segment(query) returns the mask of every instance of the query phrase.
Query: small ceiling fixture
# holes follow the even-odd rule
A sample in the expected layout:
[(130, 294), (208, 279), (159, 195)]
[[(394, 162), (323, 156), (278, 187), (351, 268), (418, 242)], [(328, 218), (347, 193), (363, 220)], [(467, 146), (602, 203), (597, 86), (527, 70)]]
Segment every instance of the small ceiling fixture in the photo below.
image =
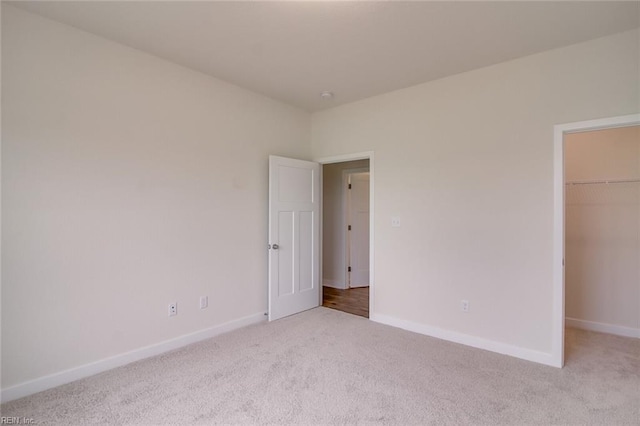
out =
[(320, 97), (324, 100), (329, 100), (333, 99), (334, 95), (332, 92), (328, 91), (323, 91), (320, 95)]

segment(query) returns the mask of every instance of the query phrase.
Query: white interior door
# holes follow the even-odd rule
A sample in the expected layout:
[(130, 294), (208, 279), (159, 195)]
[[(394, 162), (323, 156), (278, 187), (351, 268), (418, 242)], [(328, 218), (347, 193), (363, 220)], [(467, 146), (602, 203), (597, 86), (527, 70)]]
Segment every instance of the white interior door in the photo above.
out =
[(348, 200), (348, 208), (349, 212), (348, 217), (350, 228), (348, 232), (349, 273), (349, 287), (362, 287), (369, 286), (369, 234), (370, 201), (369, 197), (370, 175), (368, 171), (361, 173), (354, 173), (350, 175), (350, 186)]
[(275, 156), (270, 156), (269, 162), (269, 320), (271, 321), (319, 306), (320, 302), (319, 273), (319, 232), (320, 206), (319, 164), (311, 162)]

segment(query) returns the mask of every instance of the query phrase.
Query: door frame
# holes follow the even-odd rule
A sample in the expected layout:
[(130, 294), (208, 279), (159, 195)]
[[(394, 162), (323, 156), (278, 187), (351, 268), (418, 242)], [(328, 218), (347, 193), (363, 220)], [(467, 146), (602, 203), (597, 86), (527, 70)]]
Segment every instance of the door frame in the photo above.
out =
[[(363, 152), (325, 157), (314, 158), (313, 160), (321, 165), (359, 160), (368, 159), (369, 163), (370, 182), (369, 197), (370, 210), (369, 215), (370, 224), (369, 229), (369, 272), (370, 276), (369, 291), (369, 319), (374, 314), (375, 298), (375, 284), (374, 249), (375, 245), (374, 232), (374, 192), (374, 151), (365, 151)], [(320, 283), (324, 282), (322, 274), (323, 268), (323, 260), (322, 256), (323, 250), (323, 224), (324, 224), (322, 194), (320, 199)], [(323, 167), (320, 167), (320, 193), (323, 194)], [(320, 301), (322, 301), (322, 285), (320, 285)]]
[[(343, 217), (345, 221), (345, 224), (349, 224), (350, 214), (350, 193), (347, 186), (350, 175), (359, 173), (370, 172), (370, 168), (360, 168), (346, 169), (342, 171), (342, 196), (344, 209), (343, 212)], [(350, 234), (347, 227), (344, 227), (343, 231), (345, 244), (345, 265), (346, 267), (350, 266), (350, 251), (351, 245)], [(347, 268), (345, 268), (344, 277), (345, 289), (350, 289), (349, 280), (350, 276)], [(371, 228), (371, 222), (368, 227)], [(371, 210), (371, 202), (369, 206)]]
[(554, 199), (553, 236), (553, 299), (552, 364), (557, 367), (563, 367), (564, 363), (565, 295), (565, 279), (564, 268), (565, 246), (565, 191), (564, 138), (566, 134), (640, 125), (640, 114), (633, 114), (629, 115), (561, 124), (554, 126), (554, 173), (553, 177)]

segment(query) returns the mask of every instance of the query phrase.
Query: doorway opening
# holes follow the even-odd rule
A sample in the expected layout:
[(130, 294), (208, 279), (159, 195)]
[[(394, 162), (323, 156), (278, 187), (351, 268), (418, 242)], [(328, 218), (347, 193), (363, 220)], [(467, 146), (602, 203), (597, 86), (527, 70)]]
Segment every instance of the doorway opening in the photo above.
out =
[(581, 122), (555, 126), (554, 147), (554, 321), (553, 364), (562, 368), (565, 360), (565, 337), (575, 338), (575, 333), (565, 336), (565, 326), (580, 328), (632, 337), (640, 337), (638, 306), (639, 293), (638, 284), (640, 257), (640, 151), (638, 140), (639, 114)]
[(373, 301), (372, 294), (373, 282), (372, 217), (373, 211), (372, 204), (373, 184), (372, 153), (318, 160), (322, 165), (322, 219), (321, 224), (322, 258), (321, 262), (322, 288), (321, 304), (326, 307), (369, 318)]
[[(567, 328), (565, 342), (568, 360), (590, 341), (595, 339), (594, 335), (585, 331), (593, 331), (626, 337), (640, 337), (640, 126), (627, 126), (566, 134), (564, 138), (565, 162), (565, 324)], [(615, 338), (608, 338), (611, 343), (616, 342)]]

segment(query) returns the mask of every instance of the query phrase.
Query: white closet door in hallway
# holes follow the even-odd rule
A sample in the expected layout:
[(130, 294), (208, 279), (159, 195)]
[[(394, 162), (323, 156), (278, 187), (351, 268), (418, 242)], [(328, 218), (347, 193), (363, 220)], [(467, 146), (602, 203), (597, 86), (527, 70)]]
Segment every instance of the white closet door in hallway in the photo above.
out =
[(369, 172), (349, 174), (348, 209), (348, 221), (350, 228), (348, 239), (349, 273), (349, 287), (360, 287), (369, 286), (369, 232), (370, 202), (369, 198), (370, 180), (370, 176)]

